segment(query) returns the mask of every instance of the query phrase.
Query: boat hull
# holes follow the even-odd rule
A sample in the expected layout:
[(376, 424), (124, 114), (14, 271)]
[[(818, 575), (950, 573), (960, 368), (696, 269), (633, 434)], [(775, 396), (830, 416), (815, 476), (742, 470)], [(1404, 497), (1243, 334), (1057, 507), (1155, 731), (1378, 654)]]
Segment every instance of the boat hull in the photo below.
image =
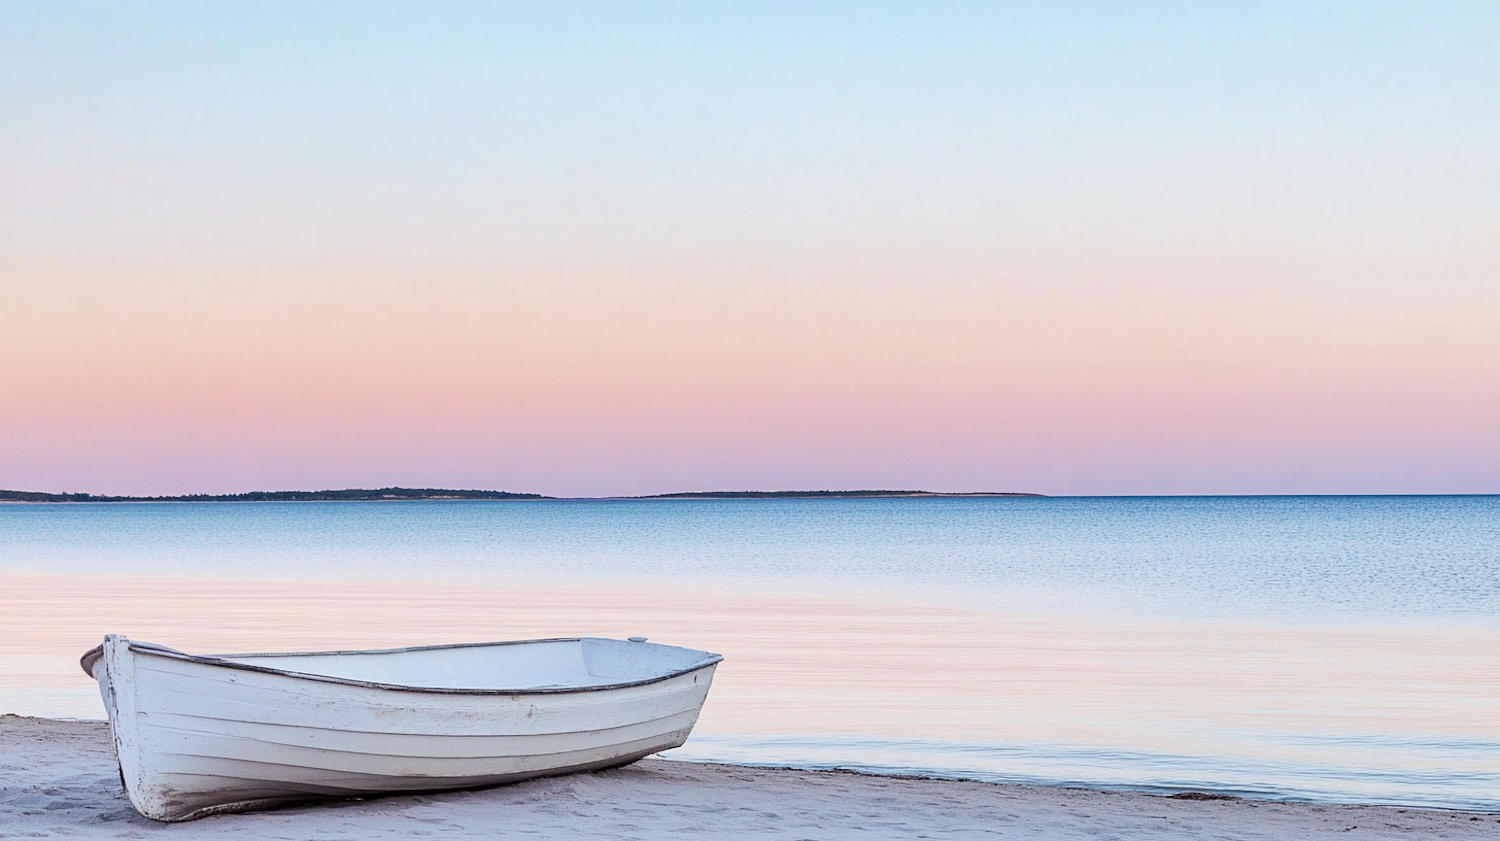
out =
[(621, 765), (685, 743), (706, 698), (717, 659), (690, 671), (632, 684), (566, 691), (461, 691), (387, 687), (237, 667), (133, 645), (122, 637), (108, 637), (92, 669), (107, 708), (124, 786), (134, 807), (147, 818), (171, 822), (315, 799), (480, 787)]

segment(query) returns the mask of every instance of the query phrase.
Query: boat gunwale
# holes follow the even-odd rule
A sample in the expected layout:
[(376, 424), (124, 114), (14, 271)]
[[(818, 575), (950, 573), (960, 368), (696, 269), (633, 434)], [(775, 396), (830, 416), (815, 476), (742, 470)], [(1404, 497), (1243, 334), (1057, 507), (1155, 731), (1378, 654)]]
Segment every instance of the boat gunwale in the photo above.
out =
[[(562, 642), (580, 642), (589, 639), (620, 641), (594, 637), (571, 637), (430, 645), (383, 649), (343, 650), (308, 652), (276, 652), (245, 654), (194, 655), (150, 643), (126, 642), (132, 652), (213, 666), (344, 685), (392, 691), (451, 695), (492, 696), (549, 695), (594, 692), (655, 684), (698, 671), (721, 662), (724, 655), (704, 652), (705, 658), (690, 666), (638, 680), (574, 687), (480, 688), (445, 687), (426, 687), (386, 683), (295, 671), (235, 662), (222, 658), (237, 657), (281, 657), (395, 654), (405, 652)], [(91, 676), (93, 672), (87, 666), (97, 663), (102, 655), (102, 644), (85, 653), (79, 662)], [(658, 643), (648, 643), (660, 647), (679, 648)]]

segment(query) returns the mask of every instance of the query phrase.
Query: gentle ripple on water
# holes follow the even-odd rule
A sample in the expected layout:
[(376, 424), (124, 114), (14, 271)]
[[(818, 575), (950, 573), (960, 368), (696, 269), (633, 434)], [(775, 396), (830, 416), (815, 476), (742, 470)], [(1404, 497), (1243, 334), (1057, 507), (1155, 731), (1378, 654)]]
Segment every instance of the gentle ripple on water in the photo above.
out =
[(106, 631), (204, 651), (372, 646), (572, 634), (635, 635), (719, 650), (728, 656), (697, 733), (677, 757), (1165, 790), (1212, 789), (1269, 796), (1482, 808), (1500, 804), (1500, 497), (845, 500), (742, 502), (354, 503), (0, 506), (0, 713), (100, 716), (97, 697), (74, 663)]

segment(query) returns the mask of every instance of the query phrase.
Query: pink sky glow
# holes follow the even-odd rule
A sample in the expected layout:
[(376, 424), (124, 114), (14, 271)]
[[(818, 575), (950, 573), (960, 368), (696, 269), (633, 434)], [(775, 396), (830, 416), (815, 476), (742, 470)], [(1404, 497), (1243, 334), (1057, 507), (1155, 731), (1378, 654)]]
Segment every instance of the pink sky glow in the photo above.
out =
[(1486, 492), (1498, 490), (1500, 295), (1436, 301), (1408, 288), (1355, 296), (1326, 289), (1244, 289), (1221, 292), (1095, 284), (1033, 288), (1014, 282), (951, 284), (935, 295), (921, 285), (775, 284), (729, 287), (607, 278), (550, 285), (524, 280), (447, 283), (388, 277), (378, 283), (328, 284), (282, 279), (246, 296), (242, 288), (135, 282), (128, 295), (61, 283), (3, 321), (13, 346), (0, 377), (8, 408), (0, 422), (0, 465), (8, 488), (144, 494), (390, 485), (494, 488), (567, 495), (611, 495), (700, 489), (885, 487), (1082, 493)]
[(1494, 108), (1500, 17), (1472, 4), (1375, 8), (1285, 3), (1148, 8), (1102, 4), (655, 6), (315, 5), (0, 5), (0, 489), (146, 494), (407, 485), (603, 495), (718, 489), (1022, 490), (1053, 494), (1500, 493), (1500, 109)]

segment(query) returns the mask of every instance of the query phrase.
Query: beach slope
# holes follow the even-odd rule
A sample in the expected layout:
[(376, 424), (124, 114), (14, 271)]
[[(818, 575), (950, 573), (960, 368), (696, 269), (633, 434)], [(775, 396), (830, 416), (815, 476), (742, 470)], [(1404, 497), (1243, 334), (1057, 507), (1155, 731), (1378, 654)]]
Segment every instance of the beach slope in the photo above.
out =
[(490, 790), (328, 803), (269, 812), (217, 816), (185, 824), (157, 824), (133, 812), (120, 787), (106, 725), (0, 715), (0, 838), (40, 837), (97, 838), (299, 838), (344, 839), (409, 838), (657, 839), (665, 837), (865, 839), (1237, 839), (1493, 839), (1500, 836), (1500, 815), (1433, 810), (1171, 798), (1060, 788), (865, 776), (838, 772), (811, 772), (651, 760), (611, 771), (534, 781)]

